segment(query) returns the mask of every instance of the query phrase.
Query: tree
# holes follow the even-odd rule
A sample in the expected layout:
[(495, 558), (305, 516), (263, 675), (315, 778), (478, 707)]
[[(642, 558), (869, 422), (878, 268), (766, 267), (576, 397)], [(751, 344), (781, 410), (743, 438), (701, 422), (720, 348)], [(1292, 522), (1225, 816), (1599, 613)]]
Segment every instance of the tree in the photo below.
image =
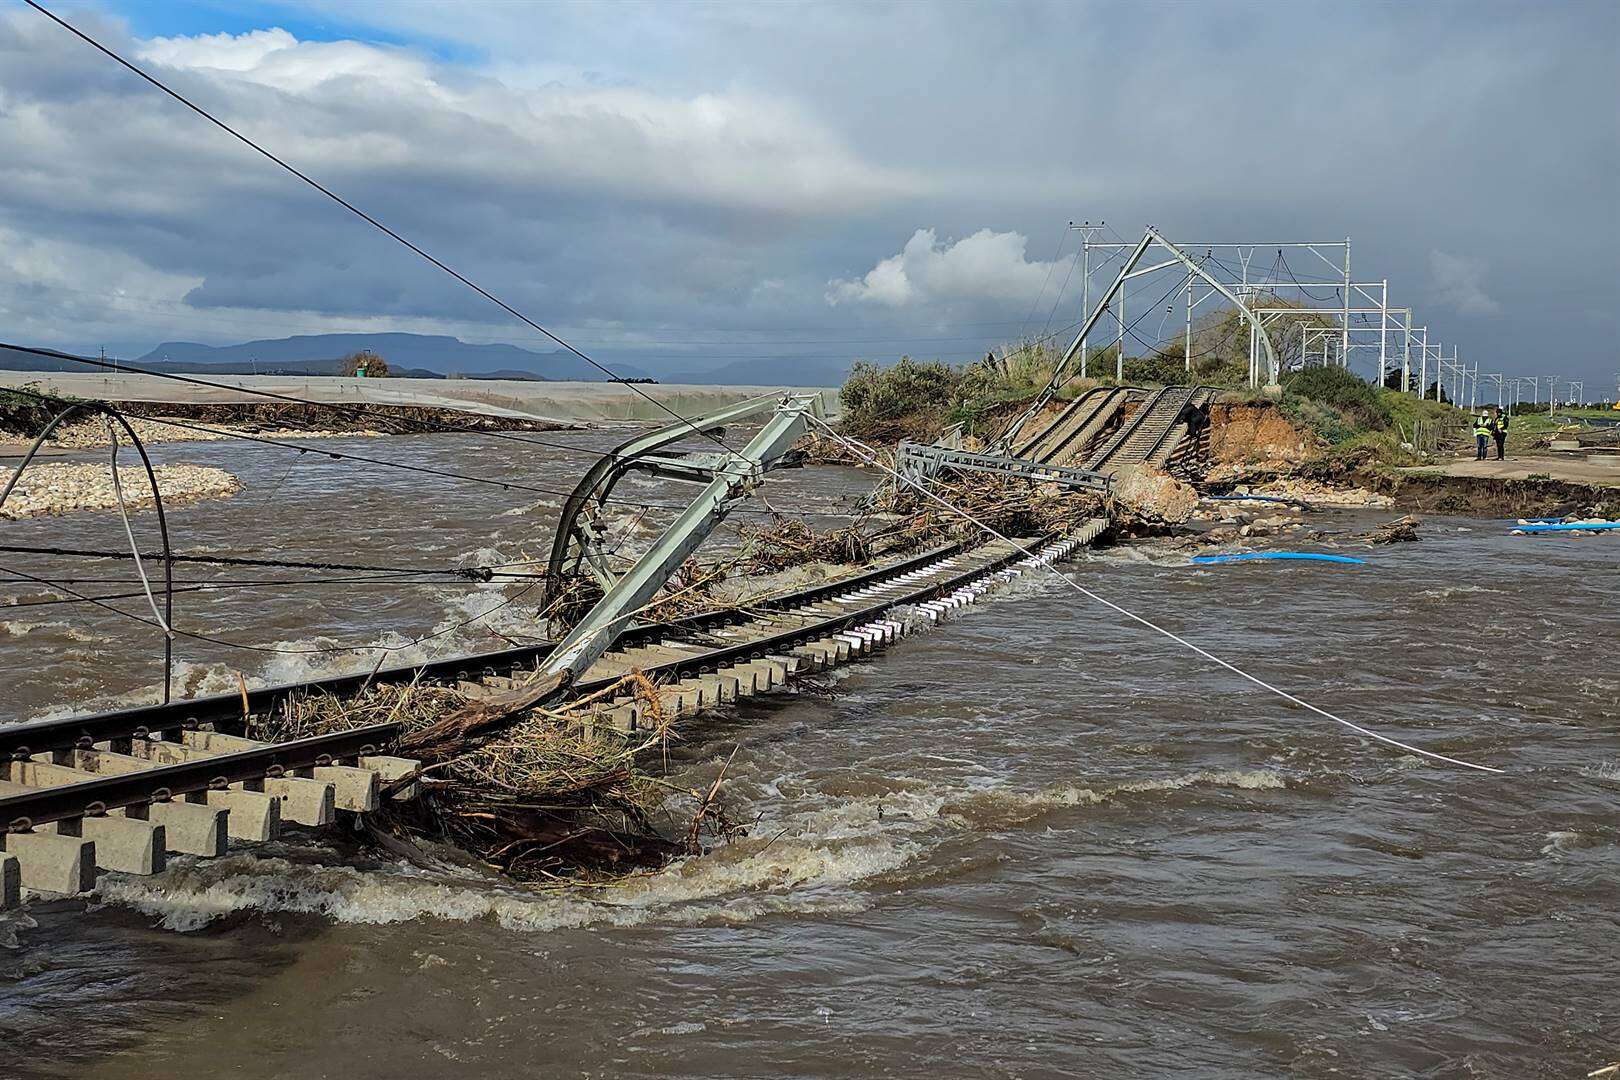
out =
[(389, 368), (384, 358), (369, 349), (364, 349), (345, 356), (340, 365), (340, 373), (345, 376), (386, 377), (389, 373)]

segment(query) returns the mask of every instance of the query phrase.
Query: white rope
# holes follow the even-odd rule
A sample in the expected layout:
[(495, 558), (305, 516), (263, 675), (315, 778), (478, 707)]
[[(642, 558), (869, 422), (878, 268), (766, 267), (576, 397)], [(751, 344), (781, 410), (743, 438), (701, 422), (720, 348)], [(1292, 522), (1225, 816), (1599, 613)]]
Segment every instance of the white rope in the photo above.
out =
[[(1288, 701), (1369, 738), (1433, 760), (1487, 773), (1504, 773), (1503, 769), (1478, 764), (1430, 751), (1395, 739), (1341, 718), (1245, 671), (1224, 659), (1079, 584), (1049, 564), (1043, 564), (1062, 582), (1088, 598), (1165, 637), (1254, 684)], [(1034, 552), (882, 462), (872, 449), (843, 435), (818, 418), (809, 418), (870, 464), (878, 467), (953, 513), (965, 519), (992, 536), (1033, 557)]]
[(116, 430), (111, 420), (105, 420), (111, 447), (111, 475), (112, 487), (132, 553), (134, 563), (155, 621), (171, 641), (176, 636), (164, 619), (155, 600), (152, 589), (146, 574), (138, 545), (135, 540), (121, 484), (118, 462), (118, 452), (119, 448)]

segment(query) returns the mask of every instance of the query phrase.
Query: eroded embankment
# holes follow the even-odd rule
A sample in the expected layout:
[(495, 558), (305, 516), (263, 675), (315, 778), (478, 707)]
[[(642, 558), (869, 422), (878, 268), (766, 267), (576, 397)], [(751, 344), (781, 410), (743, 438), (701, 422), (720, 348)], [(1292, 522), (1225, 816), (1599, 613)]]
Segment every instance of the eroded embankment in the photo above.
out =
[(1350, 477), (1355, 483), (1394, 498), (1398, 506), (1423, 512), (1478, 517), (1523, 517), (1575, 515), (1613, 519), (1620, 516), (1620, 489), (1554, 480), (1468, 477), (1429, 473), (1403, 473), (1372, 469), (1357, 471)]
[(1209, 450), (1210, 460), (1217, 465), (1275, 466), (1280, 469), (1319, 457), (1327, 446), (1315, 433), (1300, 428), (1287, 417), (1275, 403), (1267, 402), (1215, 402), (1210, 407)]
[(1353, 452), (1335, 451), (1321, 436), (1293, 422), (1276, 403), (1262, 402), (1216, 403), (1210, 408), (1209, 463), (1198, 483), (1204, 492), (1226, 494), (1242, 483), (1300, 480), (1342, 489), (1358, 488), (1392, 498), (1400, 509), (1462, 516), (1485, 517), (1558, 516), (1572, 514), (1613, 518), (1620, 514), (1620, 490), (1600, 485), (1539, 478), (1507, 479), (1463, 476), (1399, 470), (1370, 446)]
[[(143, 442), (211, 441), (249, 435), (264, 437), (305, 437), (341, 435), (394, 435), (456, 431), (542, 431), (575, 429), (573, 425), (511, 415), (494, 415), (433, 407), (362, 404), (333, 406), (269, 401), (213, 404), (126, 404), (119, 407)], [(43, 402), (12, 394), (0, 402), (0, 441), (29, 442), (68, 401)], [(53, 433), (49, 443), (66, 449), (108, 446), (107, 426), (99, 417), (89, 416), (67, 421)]]

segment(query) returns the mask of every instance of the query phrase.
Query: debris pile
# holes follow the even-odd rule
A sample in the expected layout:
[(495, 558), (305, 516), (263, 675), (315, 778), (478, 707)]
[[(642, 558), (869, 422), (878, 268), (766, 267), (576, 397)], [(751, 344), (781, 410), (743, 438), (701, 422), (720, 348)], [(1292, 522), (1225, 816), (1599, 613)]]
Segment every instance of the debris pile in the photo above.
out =
[[(346, 730), (386, 721), (402, 722), (401, 752), (424, 761), (418, 774), (394, 785), (419, 784), (428, 797), (408, 802), (384, 801), (390, 809), (367, 820), (390, 834), (391, 846), (408, 854), (414, 840), (448, 841), (478, 856), (489, 867), (524, 881), (592, 881), (639, 866), (655, 865), (698, 846), (705, 836), (733, 830), (708, 793), (678, 788), (646, 765), (662, 757), (677, 734), (661, 714), (655, 689), (644, 676), (634, 674), (590, 698), (549, 707), (538, 704), (555, 687), (532, 682), (501, 698), (480, 698), (441, 686), (379, 685), (349, 700), (323, 695), (287, 703), (282, 710), (256, 722), (249, 733), (255, 738), (281, 740)], [(639, 699), (647, 729), (630, 735), (593, 722), (592, 706), (621, 694)]]
[(1360, 538), (1370, 544), (1383, 545), (1404, 542), (1417, 542), (1420, 538), (1416, 530), (1421, 520), (1414, 515), (1408, 515), (1387, 523)]
[(1117, 514), (1150, 526), (1180, 526), (1190, 520), (1199, 502), (1198, 493), (1192, 486), (1161, 471), (1145, 467), (1130, 467), (1115, 474), (1112, 494)]

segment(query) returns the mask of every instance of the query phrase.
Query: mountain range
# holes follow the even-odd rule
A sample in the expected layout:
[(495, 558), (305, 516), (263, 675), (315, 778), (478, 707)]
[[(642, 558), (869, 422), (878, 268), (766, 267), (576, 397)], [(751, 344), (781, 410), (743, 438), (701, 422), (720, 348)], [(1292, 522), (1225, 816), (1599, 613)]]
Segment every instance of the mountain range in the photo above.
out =
[[(366, 348), (386, 359), (392, 375), (423, 378), (464, 377), (583, 381), (601, 381), (607, 378), (600, 369), (564, 349), (540, 352), (508, 344), (470, 344), (453, 337), (402, 333), (342, 333), (255, 340), (227, 346), (178, 341), (166, 341), (128, 362), (130, 366), (173, 373), (334, 375), (339, 372), (342, 358)], [(598, 353), (597, 360), (619, 377), (675, 383), (754, 385), (841, 386), (852, 361), (829, 361), (821, 357), (760, 357), (703, 366), (703, 357), (648, 353)], [(0, 347), (0, 370), (83, 371), (92, 369), (70, 361), (56, 361)]]

